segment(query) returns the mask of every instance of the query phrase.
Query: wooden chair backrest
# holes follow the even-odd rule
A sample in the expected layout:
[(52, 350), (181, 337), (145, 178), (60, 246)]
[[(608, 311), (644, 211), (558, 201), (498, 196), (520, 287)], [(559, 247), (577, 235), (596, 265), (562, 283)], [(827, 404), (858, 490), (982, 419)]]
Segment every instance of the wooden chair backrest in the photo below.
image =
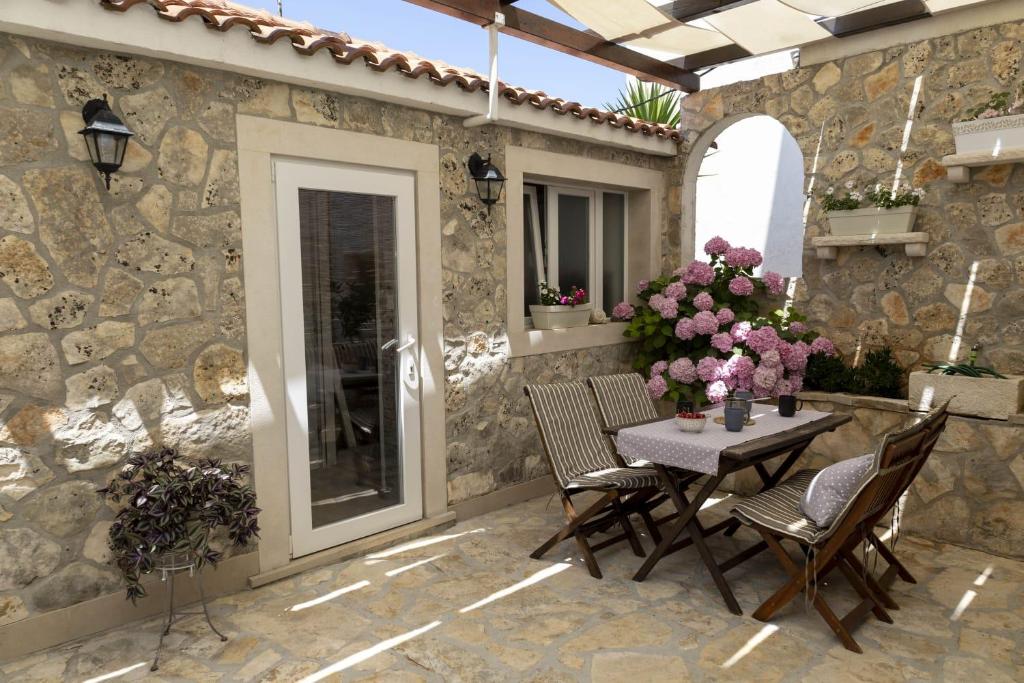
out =
[(637, 373), (623, 373), (614, 375), (594, 376), (586, 380), (594, 394), (603, 423), (605, 427), (614, 427), (658, 418), (658, 412), (648, 393), (643, 377)]
[(927, 455), (922, 451), (929, 433), (923, 421), (904, 430), (886, 435), (878, 451), (869, 482), (860, 491), (832, 527), (833, 531), (829, 535), (829, 544), (842, 543), (864, 523), (877, 518), (894, 505), (904, 490), (901, 486), (905, 483), (909, 486), (908, 476), (919, 460)]
[(582, 474), (604, 469), (616, 468), (620, 466), (608, 440), (603, 433), (586, 388), (581, 382), (566, 382), (553, 384), (525, 386), (524, 390), (530, 400), (544, 450), (556, 480), (563, 489), (569, 481)]

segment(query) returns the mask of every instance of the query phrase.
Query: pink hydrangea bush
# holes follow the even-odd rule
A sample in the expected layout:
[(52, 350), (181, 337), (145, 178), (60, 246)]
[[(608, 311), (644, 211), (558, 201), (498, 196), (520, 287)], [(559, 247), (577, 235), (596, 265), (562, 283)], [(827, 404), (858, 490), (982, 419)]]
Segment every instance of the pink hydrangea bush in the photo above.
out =
[(696, 260), (657, 279), (637, 283), (639, 304), (619, 303), (613, 310), (614, 319), (629, 322), (625, 335), (640, 340), (635, 366), (648, 377), (647, 388), (652, 398), (677, 401), (685, 398), (696, 403), (719, 402), (734, 390), (752, 391), (759, 398), (800, 391), (809, 356), (817, 353), (836, 354), (833, 343), (807, 327), (804, 318), (791, 308), (777, 311), (778, 297), (786, 291), (786, 281), (781, 275), (767, 270), (759, 279), (752, 272), (763, 263), (763, 256), (755, 249), (733, 246), (719, 236), (703, 245), (709, 262)]

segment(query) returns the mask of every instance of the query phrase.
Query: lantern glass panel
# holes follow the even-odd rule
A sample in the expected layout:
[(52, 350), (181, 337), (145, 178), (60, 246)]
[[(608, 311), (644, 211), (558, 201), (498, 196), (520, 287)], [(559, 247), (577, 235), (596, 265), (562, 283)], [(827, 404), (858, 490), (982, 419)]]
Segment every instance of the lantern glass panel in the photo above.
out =
[(95, 133), (90, 132), (83, 135), (86, 143), (90, 159), (94, 163), (100, 163), (100, 154), (97, 148), (97, 137)]
[(491, 200), (490, 190), (491, 183), (485, 179), (476, 179), (477, 192), (482, 201), (489, 204)]
[(107, 164), (112, 165), (117, 163), (118, 149), (118, 137), (108, 133), (98, 133), (96, 137), (96, 141), (98, 152), (98, 161), (103, 164)]
[(122, 165), (126, 151), (128, 140), (128, 136), (118, 136), (116, 143), (116, 148), (114, 162), (119, 168)]

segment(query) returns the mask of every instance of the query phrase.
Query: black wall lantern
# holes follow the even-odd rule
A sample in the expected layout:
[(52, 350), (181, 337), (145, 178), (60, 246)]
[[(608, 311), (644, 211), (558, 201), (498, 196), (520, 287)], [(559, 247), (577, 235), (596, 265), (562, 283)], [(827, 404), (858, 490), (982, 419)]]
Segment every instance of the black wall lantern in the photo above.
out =
[(485, 161), (478, 153), (473, 153), (468, 160), (468, 165), (471, 176), (475, 182), (479, 199), (486, 205), (489, 215), (491, 206), (499, 200), (502, 189), (506, 179), (498, 168), (491, 163), (490, 154)]
[(128, 141), (133, 134), (111, 110), (105, 97), (88, 101), (83, 107), (82, 114), (87, 127), (78, 132), (84, 137), (92, 163), (104, 177), (107, 189), (110, 190), (110, 175), (118, 170), (123, 163)]

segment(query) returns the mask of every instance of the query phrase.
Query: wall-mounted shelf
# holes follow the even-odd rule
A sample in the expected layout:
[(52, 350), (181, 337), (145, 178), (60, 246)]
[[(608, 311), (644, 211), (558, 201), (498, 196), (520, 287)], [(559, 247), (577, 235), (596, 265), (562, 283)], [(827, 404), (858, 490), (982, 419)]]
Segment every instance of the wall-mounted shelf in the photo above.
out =
[(1016, 147), (1003, 149), (994, 154), (990, 152), (946, 155), (942, 160), (942, 165), (947, 167), (947, 177), (950, 182), (962, 184), (970, 182), (970, 169), (974, 168), (994, 165), (1024, 162), (1024, 147)]
[(838, 247), (887, 246), (904, 245), (907, 257), (922, 257), (926, 255), (930, 234), (925, 232), (909, 232), (911, 233), (842, 236), (825, 236), (812, 238), (812, 244), (816, 250), (817, 258), (825, 260), (833, 260), (837, 258)]

